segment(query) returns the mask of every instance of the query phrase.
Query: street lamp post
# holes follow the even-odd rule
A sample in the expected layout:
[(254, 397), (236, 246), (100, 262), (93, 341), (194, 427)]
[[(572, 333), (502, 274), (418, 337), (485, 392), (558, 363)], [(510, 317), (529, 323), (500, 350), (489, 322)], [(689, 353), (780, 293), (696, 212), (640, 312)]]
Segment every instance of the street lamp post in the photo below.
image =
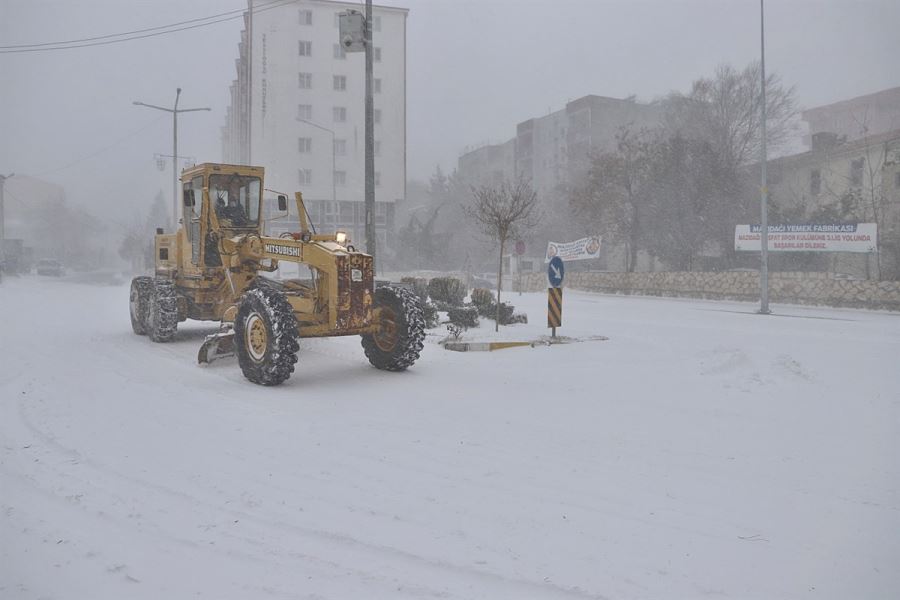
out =
[(133, 104), (139, 106), (143, 106), (172, 113), (173, 117), (173, 231), (177, 230), (178, 222), (178, 208), (177, 191), (178, 187), (177, 164), (178, 159), (177, 144), (177, 117), (179, 113), (199, 111), (209, 111), (212, 109), (207, 107), (201, 108), (179, 109), (178, 104), (181, 88), (177, 88), (175, 101), (173, 109), (149, 104), (134, 100)]
[(769, 303), (768, 264), (768, 233), (767, 198), (768, 194), (767, 185), (767, 149), (766, 96), (764, 19), (764, 0), (760, 0), (761, 68), (761, 89), (760, 93), (761, 115), (761, 155), (760, 159), (761, 169), (761, 226), (760, 230), (761, 250), (760, 286), (761, 296), (759, 314), (770, 314)]
[(335, 174), (336, 170), (335, 155), (335, 132), (332, 130), (311, 121), (298, 117), (297, 120), (317, 128), (331, 134), (332, 143), (332, 157), (331, 161), (332, 165), (332, 201), (336, 202), (336, 193)]
[(4, 193), (5, 181), (15, 175), (11, 173), (5, 176), (0, 175), (0, 258), (2, 258), (4, 248), (5, 232)]

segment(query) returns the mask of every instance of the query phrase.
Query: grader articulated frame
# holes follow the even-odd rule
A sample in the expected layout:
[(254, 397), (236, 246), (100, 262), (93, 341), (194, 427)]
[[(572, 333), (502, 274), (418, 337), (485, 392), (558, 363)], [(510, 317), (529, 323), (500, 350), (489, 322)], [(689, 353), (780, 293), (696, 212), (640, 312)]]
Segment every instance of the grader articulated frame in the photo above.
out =
[[(263, 235), (265, 210), (262, 200), (264, 170), (260, 167), (205, 163), (182, 172), (183, 210), (180, 228), (173, 234), (158, 232), (155, 238), (155, 277), (136, 277), (131, 284), (130, 308), (133, 331), (159, 343), (174, 339), (178, 323), (187, 319), (220, 321), (219, 333), (208, 336), (197, 357), (202, 364), (234, 353), (246, 378), (262, 385), (277, 385), (289, 377), (297, 360), (298, 338), (360, 335), (366, 356), (376, 368), (395, 371), (404, 370), (416, 361), (423, 347), (424, 318), (417, 296), (398, 285), (375, 288), (372, 257), (355, 249), (343, 233), (317, 234), (311, 226), (301, 192), (294, 194), (300, 230), (273, 237)], [(260, 274), (277, 270), (280, 261), (307, 265), (311, 271), (308, 279), (271, 280)], [(278, 212), (270, 221), (288, 217), (287, 196), (277, 195)]]

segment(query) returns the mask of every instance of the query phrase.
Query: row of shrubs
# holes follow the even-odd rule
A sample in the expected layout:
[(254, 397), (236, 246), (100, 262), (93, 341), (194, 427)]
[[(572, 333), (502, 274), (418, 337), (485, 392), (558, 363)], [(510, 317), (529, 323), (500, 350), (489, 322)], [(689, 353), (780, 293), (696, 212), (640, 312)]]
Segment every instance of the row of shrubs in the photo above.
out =
[[(464, 303), (468, 291), (464, 283), (455, 277), (438, 277), (430, 279), (407, 277), (400, 280), (405, 284), (409, 285), (420, 299), (425, 312), (426, 326), (430, 328), (438, 326), (438, 311), (447, 312), (450, 323), (465, 329), (478, 326), (478, 317), (497, 319), (497, 306), (493, 292), (483, 288), (474, 288), (470, 295), (470, 303)], [(527, 316), (523, 313), (515, 313), (514, 305), (500, 302), (499, 323), (505, 325), (516, 323), (527, 323)]]

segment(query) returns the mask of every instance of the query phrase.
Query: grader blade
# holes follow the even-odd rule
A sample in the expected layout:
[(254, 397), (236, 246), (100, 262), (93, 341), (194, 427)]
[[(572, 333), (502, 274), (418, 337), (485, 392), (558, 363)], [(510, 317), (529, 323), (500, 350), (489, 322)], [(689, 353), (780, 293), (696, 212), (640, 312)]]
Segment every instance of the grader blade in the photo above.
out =
[(209, 364), (218, 359), (234, 356), (234, 331), (230, 327), (228, 330), (207, 336), (198, 353), (198, 363), (203, 364)]

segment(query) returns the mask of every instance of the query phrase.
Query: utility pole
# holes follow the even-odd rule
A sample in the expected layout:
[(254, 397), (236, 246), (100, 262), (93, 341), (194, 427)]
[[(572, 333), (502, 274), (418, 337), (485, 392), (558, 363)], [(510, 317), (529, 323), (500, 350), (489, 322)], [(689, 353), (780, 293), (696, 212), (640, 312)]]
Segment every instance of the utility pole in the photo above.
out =
[(373, 59), (374, 51), (372, 46), (373, 38), (372, 0), (366, 0), (365, 31), (365, 67), (366, 71), (365, 88), (365, 218), (366, 252), (373, 257), (373, 269), (376, 262), (376, 239), (374, 221), (375, 185), (374, 156), (374, 113), (373, 90)]
[(365, 52), (365, 147), (364, 166), (365, 180), (364, 199), (366, 252), (373, 257), (373, 265), (376, 257), (376, 239), (374, 222), (375, 184), (374, 157), (373, 54), (373, 31), (372, 0), (366, 0), (366, 11), (364, 16), (352, 9), (339, 13), (340, 42), (346, 52)]
[(173, 231), (176, 231), (178, 227), (178, 214), (179, 210), (178, 201), (178, 170), (177, 117), (179, 113), (199, 111), (209, 111), (212, 109), (207, 107), (201, 108), (179, 109), (178, 104), (181, 92), (181, 88), (177, 88), (175, 102), (173, 108), (167, 108), (149, 104), (138, 101), (133, 102), (134, 105), (143, 106), (163, 111), (172, 113), (173, 117), (173, 222)]
[(760, 230), (761, 250), (760, 286), (761, 299), (759, 314), (770, 314), (769, 304), (768, 267), (767, 259), (768, 249), (767, 188), (767, 150), (766, 95), (764, 17), (764, 0), (760, 0), (761, 65), (761, 89), (760, 93), (761, 107), (761, 156), (760, 160), (761, 168), (761, 226)]

